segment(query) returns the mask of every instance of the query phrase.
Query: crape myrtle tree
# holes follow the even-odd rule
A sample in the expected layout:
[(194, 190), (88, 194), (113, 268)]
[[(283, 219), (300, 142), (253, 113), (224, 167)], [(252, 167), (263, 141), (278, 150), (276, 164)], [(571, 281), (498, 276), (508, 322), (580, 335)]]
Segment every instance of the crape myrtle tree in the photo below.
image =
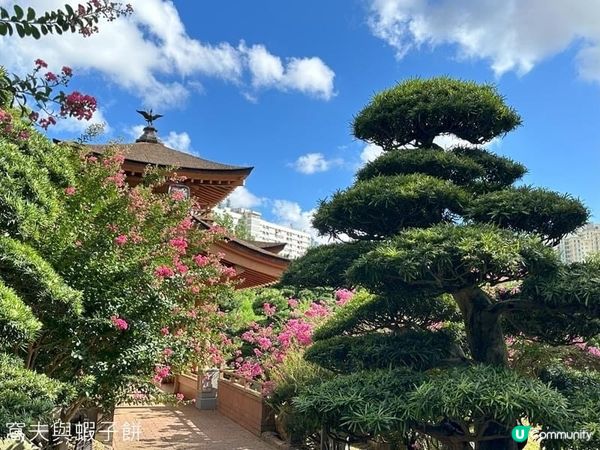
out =
[(216, 339), (221, 318), (217, 313), (217, 302), (222, 296), (231, 295), (234, 270), (221, 264), (217, 256), (207, 251), (211, 244), (224, 236), (220, 229), (198, 230), (190, 214), (196, 205), (181, 196), (155, 193), (155, 187), (163, 184), (169, 175), (149, 168), (141, 185), (128, 187), (122, 167), (123, 159), (117, 146), (108, 149), (100, 156), (87, 153), (86, 148), (73, 144), (54, 144), (21, 118), (18, 111), (0, 103), (12, 115), (11, 132), (0, 131), (0, 436), (7, 435), (9, 423), (23, 423), (27, 432), (35, 423), (51, 424), (58, 408), (62, 422), (75, 421), (82, 409), (95, 408), (108, 412), (121, 401), (151, 401), (158, 392), (155, 386), (173, 373), (194, 364), (203, 365), (209, 353), (208, 343)]
[[(574, 197), (525, 185), (514, 185), (527, 173), (524, 165), (480, 147), (522, 124), (519, 115), (507, 105), (493, 86), (442, 78), (412, 79), (380, 93), (354, 118), (353, 129), (355, 137), (383, 147), (384, 153), (358, 171), (354, 184), (321, 203), (312, 223), (324, 235), (352, 239), (316, 248), (293, 263), (281, 282), (294, 285), (364, 286), (375, 295), (349, 305), (315, 333), (315, 343), (305, 357), (340, 375), (331, 381), (307, 388), (296, 400), (296, 409), (306, 422), (344, 439), (378, 439), (410, 446), (428, 441), (450, 449), (513, 449), (525, 446), (512, 441), (511, 428), (524, 422), (548, 430), (578, 430), (599, 423), (597, 408), (574, 403), (573, 386), (588, 386), (588, 399), (598, 407), (598, 377), (568, 384), (566, 372), (545, 373), (544, 382), (537, 376), (527, 376), (510, 368), (506, 342), (508, 336), (519, 336), (554, 345), (581, 342), (600, 333), (600, 264), (596, 261), (566, 265), (560, 263), (552, 246), (588, 220), (588, 210)], [(435, 138), (450, 134), (470, 143), (445, 150), (435, 144)], [(560, 445), (557, 441), (547, 441), (545, 446)]]
[[(46, 62), (41, 59), (36, 59), (32, 70), (26, 74), (9, 74), (0, 65), (0, 103), (19, 108), (22, 116), (27, 116), (31, 122), (45, 129), (55, 124), (59, 118), (74, 117), (79, 120), (91, 118), (97, 107), (95, 97), (75, 91), (67, 93), (59, 89), (69, 84), (73, 73), (70, 67), (64, 66), (58, 71), (49, 70)], [(39, 13), (32, 8), (13, 4), (11, 10), (0, 6), (0, 36), (12, 36), (25, 39), (39, 39), (45, 35), (78, 33), (85, 37), (93, 35), (99, 31), (98, 24), (102, 21), (112, 21), (133, 13), (132, 6), (106, 0), (92, 0), (85, 3), (72, 6), (67, 3), (64, 7)], [(0, 121), (11, 118), (4, 110), (0, 110)]]

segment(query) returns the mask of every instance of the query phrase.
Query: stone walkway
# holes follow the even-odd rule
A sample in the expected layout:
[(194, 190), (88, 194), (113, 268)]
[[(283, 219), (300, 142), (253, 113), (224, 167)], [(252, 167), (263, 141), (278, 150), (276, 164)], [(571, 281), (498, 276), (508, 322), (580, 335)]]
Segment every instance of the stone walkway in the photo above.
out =
[[(227, 450), (274, 450), (271, 446), (232, 421), (215, 411), (201, 411), (192, 406), (162, 406), (121, 406), (116, 409), (114, 423), (114, 450), (161, 449), (188, 450), (194, 449)], [(139, 440), (136, 440), (136, 432), (139, 432)]]

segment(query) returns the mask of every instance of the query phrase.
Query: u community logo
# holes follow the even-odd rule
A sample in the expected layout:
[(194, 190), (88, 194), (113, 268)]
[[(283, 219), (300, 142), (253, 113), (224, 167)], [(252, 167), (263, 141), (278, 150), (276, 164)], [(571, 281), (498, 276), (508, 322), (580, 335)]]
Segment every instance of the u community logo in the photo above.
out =
[[(540, 440), (552, 439), (569, 440), (579, 440), (590, 441), (594, 433), (586, 430), (573, 432), (557, 431), (543, 431), (538, 433), (537, 436)], [(528, 438), (531, 426), (519, 425), (513, 428), (511, 433), (513, 440), (520, 443), (525, 442)]]
[(530, 426), (518, 425), (520, 426), (515, 426), (512, 430), (512, 437), (514, 441), (519, 442), (519, 443), (524, 442), (528, 439), (529, 433), (531, 426)]

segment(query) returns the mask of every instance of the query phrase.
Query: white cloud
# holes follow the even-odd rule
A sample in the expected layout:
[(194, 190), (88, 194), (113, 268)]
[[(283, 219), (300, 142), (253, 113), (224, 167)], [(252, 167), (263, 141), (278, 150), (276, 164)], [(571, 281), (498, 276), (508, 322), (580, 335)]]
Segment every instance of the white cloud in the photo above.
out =
[(251, 74), (252, 84), (255, 88), (271, 87), (281, 90), (296, 90), (309, 95), (328, 100), (334, 95), (334, 81), (335, 73), (318, 57), (304, 58), (292, 58), (284, 65), (281, 58), (271, 54), (263, 45), (254, 45), (249, 48), (241, 43), (240, 50), (247, 56), (249, 69)]
[(323, 172), (327, 171), (333, 167), (342, 164), (341, 159), (326, 159), (322, 153), (309, 153), (299, 157), (292, 165), (298, 172), (305, 174), (313, 174), (319, 172)]
[(446, 134), (439, 136), (434, 139), (434, 143), (445, 149), (448, 149), (459, 145), (464, 146), (468, 146), (470, 147), (474, 145), (465, 140), (459, 138), (453, 134)]
[(383, 153), (383, 149), (375, 144), (369, 143), (362, 150), (360, 155), (361, 165), (363, 165), (374, 160)]
[(125, 133), (134, 140), (135, 140), (140, 137), (143, 133), (144, 125), (135, 125), (125, 129)]
[[(179, 133), (174, 131), (169, 131), (165, 138), (159, 135), (159, 138), (165, 146), (178, 150), (186, 152), (191, 152), (191, 138), (187, 132), (183, 132)], [(132, 140), (135, 140), (143, 134), (144, 125), (135, 125), (124, 129), (125, 134)]]
[(312, 224), (312, 219), (316, 211), (315, 209), (307, 210), (302, 210), (301, 206), (298, 203), (287, 200), (274, 200), (273, 203), (272, 212), (275, 216), (277, 223), (297, 229), (302, 231), (309, 232), (313, 231)]
[[(284, 91), (296, 91), (327, 100), (333, 95), (333, 71), (319, 58), (290, 58), (284, 66), (280, 58), (269, 53), (264, 46), (254, 46), (247, 50), (245, 43), (234, 44), (223, 42), (214, 44), (202, 42), (189, 36), (173, 2), (166, 0), (130, 0), (135, 10), (131, 17), (118, 19), (110, 23), (102, 22), (98, 33), (86, 38), (78, 34), (65, 34), (61, 36), (44, 36), (37, 45), (31, 45), (36, 41), (11, 37), (0, 38), (0, 52), (3, 56), (2, 64), (10, 70), (24, 73), (30, 69), (35, 59), (40, 58), (46, 60), (55, 71), (64, 65), (73, 67), (76, 73), (94, 72), (102, 75), (111, 82), (133, 93), (142, 99), (145, 106), (165, 108), (178, 106), (185, 101), (191, 91), (197, 90), (199, 76), (217, 78), (241, 87), (251, 82), (256, 89), (274, 88)], [(38, 11), (43, 11), (64, 6), (64, 0), (32, 0), (27, 4)], [(282, 64), (282, 74), (277, 74), (267, 67), (263, 67), (265, 58)], [(256, 48), (265, 50), (257, 58), (263, 62), (253, 60), (249, 52)], [(6, 6), (12, 3), (7, 0), (0, 0), (0, 5)]]
[(258, 207), (264, 204), (265, 199), (257, 196), (252, 193), (244, 186), (239, 186), (223, 201), (228, 206), (232, 208), (245, 208), (250, 209)]
[(184, 151), (188, 152), (191, 148), (191, 138), (187, 132), (178, 133), (173, 131), (170, 131), (166, 138), (162, 139), (165, 146), (178, 150)]
[(424, 45), (433, 47), (446, 44), (456, 45), (459, 58), (480, 58), (490, 61), (492, 69), (499, 75), (509, 71), (525, 74), (542, 60), (563, 51), (575, 43), (584, 43), (577, 56), (579, 74), (586, 79), (600, 81), (600, 0), (405, 0), (370, 0), (370, 14), (369, 25), (374, 34), (394, 47), (399, 58), (414, 48)]
[(109, 133), (111, 129), (101, 109), (99, 107), (94, 113), (89, 121), (85, 120), (78, 120), (73, 117), (69, 117), (57, 120), (57, 124), (50, 130), (55, 131), (71, 133), (80, 135), (84, 134), (89, 127), (93, 125), (102, 124), (104, 125), (103, 133)]
[[(370, 143), (364, 146), (359, 156), (360, 161), (355, 168), (360, 168), (365, 164), (374, 160), (383, 153), (383, 149), (380, 146)], [(433, 142), (446, 150), (459, 145), (464, 146), (474, 146), (470, 142), (463, 140), (452, 134), (445, 134), (435, 138)], [(500, 146), (502, 141), (502, 137), (496, 137), (484, 145), (489, 148), (496, 148)]]

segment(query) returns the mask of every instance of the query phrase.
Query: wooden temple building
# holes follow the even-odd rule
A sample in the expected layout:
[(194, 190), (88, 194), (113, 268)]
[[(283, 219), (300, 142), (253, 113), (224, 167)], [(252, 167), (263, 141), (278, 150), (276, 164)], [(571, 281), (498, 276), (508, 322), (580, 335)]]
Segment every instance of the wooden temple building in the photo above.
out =
[[(135, 187), (142, 179), (143, 173), (148, 165), (164, 168), (175, 168), (177, 175), (185, 177), (185, 181), (169, 183), (162, 188), (164, 192), (183, 191), (186, 196), (191, 196), (198, 202), (200, 210), (194, 213), (194, 217), (199, 227), (208, 228), (212, 225), (210, 214), (211, 209), (224, 199), (237, 187), (242, 185), (254, 168), (230, 165), (207, 160), (166, 146), (157, 138), (157, 132), (150, 119), (142, 134), (134, 143), (121, 145), (125, 159), (123, 166), (126, 176), (126, 182)], [(277, 281), (289, 264), (289, 260), (279, 255), (285, 243), (267, 243), (241, 240), (232, 236), (213, 245), (211, 252), (224, 254), (223, 262), (236, 269), (239, 289), (269, 285)], [(93, 153), (102, 154), (108, 145), (88, 145)]]

